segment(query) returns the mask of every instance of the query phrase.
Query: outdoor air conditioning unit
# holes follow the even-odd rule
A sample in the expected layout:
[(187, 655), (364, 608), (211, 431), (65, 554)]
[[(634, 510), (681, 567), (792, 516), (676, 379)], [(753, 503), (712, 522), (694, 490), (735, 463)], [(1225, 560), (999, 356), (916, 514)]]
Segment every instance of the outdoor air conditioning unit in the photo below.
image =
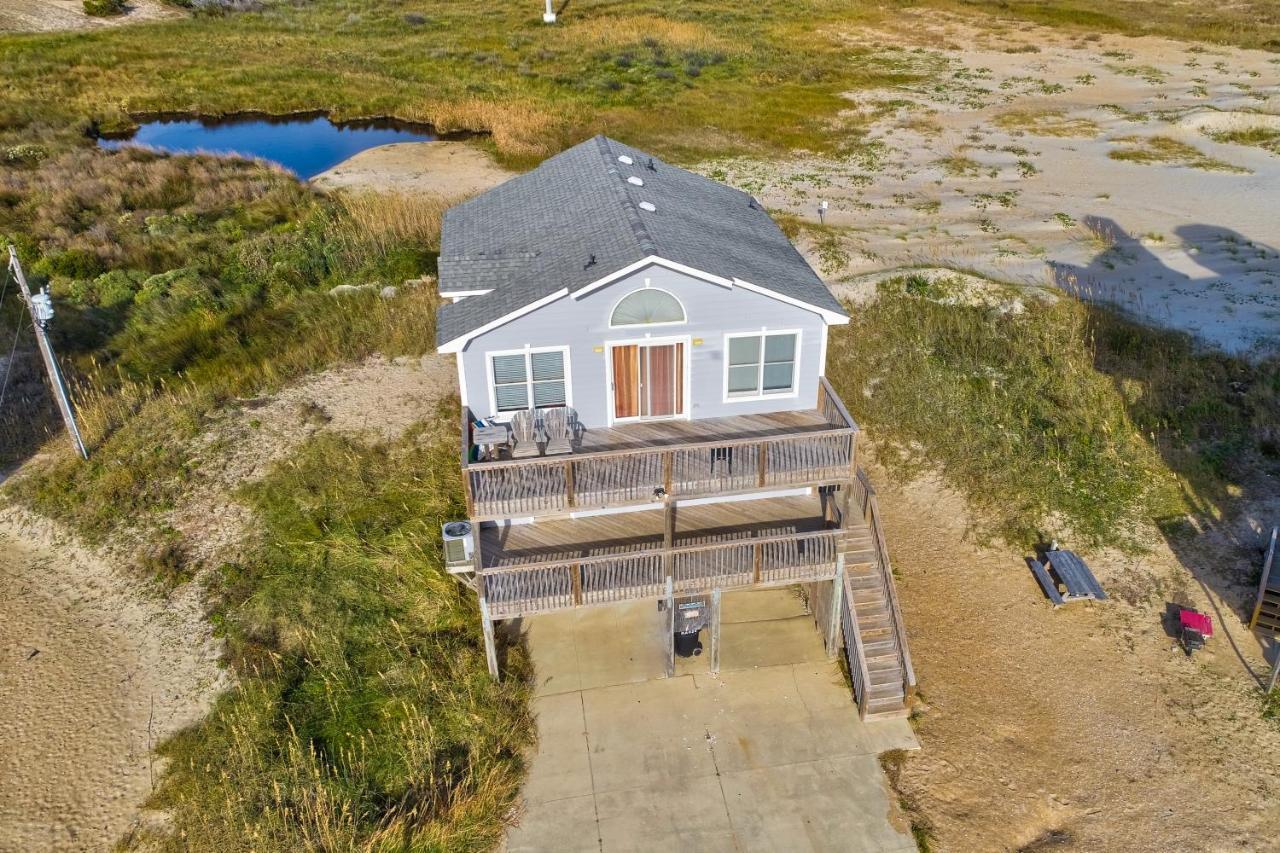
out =
[(475, 548), (473, 527), (471, 523), (466, 521), (454, 521), (442, 525), (442, 534), (445, 558), (445, 566), (448, 572), (455, 574), (474, 571), (473, 559)]

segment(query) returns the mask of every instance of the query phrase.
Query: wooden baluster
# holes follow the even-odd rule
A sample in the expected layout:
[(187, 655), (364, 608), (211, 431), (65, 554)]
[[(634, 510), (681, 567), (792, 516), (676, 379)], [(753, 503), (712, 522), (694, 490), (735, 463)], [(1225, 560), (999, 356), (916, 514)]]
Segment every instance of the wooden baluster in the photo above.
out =
[(758, 487), (764, 487), (766, 483), (767, 472), (768, 442), (761, 442), (759, 446), (758, 457)]

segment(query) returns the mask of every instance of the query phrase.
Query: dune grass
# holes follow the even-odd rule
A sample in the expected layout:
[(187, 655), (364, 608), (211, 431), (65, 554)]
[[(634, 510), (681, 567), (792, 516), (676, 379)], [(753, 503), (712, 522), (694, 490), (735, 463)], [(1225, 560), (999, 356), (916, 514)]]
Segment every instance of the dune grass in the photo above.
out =
[(1117, 138), (1113, 141), (1124, 146), (1114, 149), (1107, 154), (1111, 159), (1145, 165), (1160, 164), (1239, 174), (1250, 174), (1250, 170), (1226, 162), (1210, 156), (1191, 145), (1163, 136), (1146, 137), (1131, 136)]
[(1280, 361), (1255, 365), (1222, 355), (1197, 352), (1184, 335), (1148, 329), (1066, 297), (1049, 304), (1024, 301), (1021, 312), (943, 303), (907, 278), (885, 282), (876, 301), (853, 312), (853, 323), (832, 333), (828, 373), (852, 411), (882, 448), (882, 459), (908, 473), (940, 466), (948, 480), (965, 492), (977, 510), (981, 533), (1025, 546), (1054, 537), (1083, 544), (1141, 547), (1154, 521), (1179, 518), (1226, 498), (1226, 487), (1252, 459), (1280, 457), (1274, 424), (1280, 423)]
[(390, 444), (370, 445), (324, 433), (303, 446), (244, 496), (263, 524), (262, 546), (241, 564), (224, 567), (213, 586), (214, 615), (238, 681), (203, 722), (166, 743), (159, 751), (172, 761), (149, 805), (170, 811), (179, 833), (137, 836), (125, 848), (201, 851), (399, 850), (476, 851), (492, 849), (522, 778), (522, 752), (532, 738), (526, 691), (527, 662), (519, 646), (506, 654), (507, 681), (497, 685), (488, 676), (473, 596), (443, 570), (438, 543), (439, 523), (465, 515), (456, 456), (456, 403)]
[(1275, 154), (1280, 155), (1280, 128), (1256, 127), (1240, 127), (1242, 128), (1206, 131), (1206, 135), (1216, 142), (1258, 147)]
[(1083, 118), (1070, 118), (1062, 111), (1050, 110), (1032, 111), (1016, 110), (1003, 113), (995, 117), (994, 121), (997, 126), (1007, 130), (1024, 132), (1044, 136), (1093, 138), (1099, 135), (1100, 129), (1096, 122)]

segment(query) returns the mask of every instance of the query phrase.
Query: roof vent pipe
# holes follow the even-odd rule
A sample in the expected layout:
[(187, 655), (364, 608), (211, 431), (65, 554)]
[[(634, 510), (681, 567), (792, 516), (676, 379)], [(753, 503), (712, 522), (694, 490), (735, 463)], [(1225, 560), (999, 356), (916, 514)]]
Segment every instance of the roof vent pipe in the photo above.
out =
[(650, 212), (656, 212), (656, 206), (649, 202), (641, 201), (638, 206), (643, 210)]
[(626, 165), (632, 165), (635, 161), (630, 156), (624, 155), (619, 155), (617, 158), (619, 162), (620, 162)]
[(644, 181), (640, 178), (635, 176), (631, 176), (627, 178), (627, 182), (633, 185), (638, 186), (644, 186)]

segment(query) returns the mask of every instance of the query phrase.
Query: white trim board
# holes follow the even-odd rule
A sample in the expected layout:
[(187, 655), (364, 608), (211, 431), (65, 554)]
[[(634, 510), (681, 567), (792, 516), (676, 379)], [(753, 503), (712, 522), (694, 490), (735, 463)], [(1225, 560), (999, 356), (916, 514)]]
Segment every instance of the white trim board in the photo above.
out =
[(841, 325), (849, 323), (850, 319), (847, 315), (823, 308), (736, 277), (729, 279), (657, 256), (651, 255), (625, 266), (570, 293), (569, 288), (563, 288), (437, 346), (437, 352), (459, 352), (472, 339), (540, 308), (568, 294), (575, 300), (649, 265), (658, 265), (731, 290), (735, 286), (817, 314), (829, 325)]
[(731, 280), (653, 255), (641, 259), (590, 283), (572, 292), (572, 298), (576, 300), (598, 289), (651, 265), (656, 265), (730, 289), (733, 284)]
[(520, 317), (533, 312), (550, 303), (568, 295), (568, 288), (562, 288), (556, 291), (460, 336), (437, 347), (437, 351), (442, 353), (451, 352), (460, 352), (470, 340)]

